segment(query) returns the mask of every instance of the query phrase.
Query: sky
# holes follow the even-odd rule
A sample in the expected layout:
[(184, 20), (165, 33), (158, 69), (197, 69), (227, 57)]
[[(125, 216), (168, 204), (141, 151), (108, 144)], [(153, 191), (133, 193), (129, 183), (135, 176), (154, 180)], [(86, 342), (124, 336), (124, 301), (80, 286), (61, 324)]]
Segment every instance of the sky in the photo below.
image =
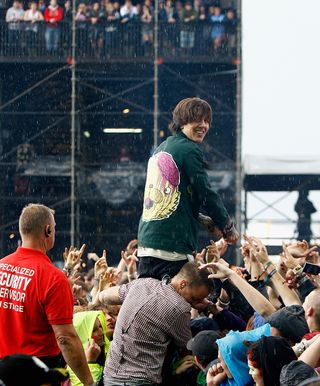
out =
[[(243, 155), (296, 156), (316, 155), (320, 159), (320, 50), (319, 46), (320, 32), (319, 16), (320, 12), (320, 0), (314, 0), (246, 0), (242, 0), (242, 24), (243, 76), (242, 91), (243, 95), (242, 148)], [(270, 208), (261, 214), (261, 221), (250, 223), (249, 232), (262, 236), (289, 238), (293, 235), (295, 224), (281, 224), (282, 217)], [(286, 192), (258, 194), (269, 202), (285, 196), (276, 207), (292, 218), (297, 218), (293, 208), (297, 196), (296, 192), (286, 196)], [(309, 197), (319, 211), (312, 216), (313, 222), (312, 231), (320, 237), (320, 192), (311, 192)], [(248, 211), (249, 217), (264, 207), (254, 196), (248, 199)]]

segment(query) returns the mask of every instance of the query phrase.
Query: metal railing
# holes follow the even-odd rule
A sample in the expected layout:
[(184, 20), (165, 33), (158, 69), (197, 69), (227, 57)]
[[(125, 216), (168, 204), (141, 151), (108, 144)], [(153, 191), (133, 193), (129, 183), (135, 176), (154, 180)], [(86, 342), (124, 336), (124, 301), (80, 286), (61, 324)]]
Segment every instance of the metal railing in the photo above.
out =
[[(94, 25), (78, 22), (77, 27), (77, 55), (79, 59), (144, 58), (153, 57), (153, 49), (152, 40), (148, 42), (144, 41), (144, 36), (148, 34), (152, 37), (152, 25), (149, 29), (140, 22)], [(24, 22), (14, 23), (7, 23), (3, 21), (0, 24), (0, 57), (34, 58), (45, 57), (66, 58), (71, 55), (71, 22), (61, 22), (58, 28), (48, 27), (44, 21), (33, 24)], [(182, 24), (170, 24), (162, 22), (159, 26), (159, 56), (176, 58), (183, 57), (209, 57), (216, 56), (230, 58), (235, 55), (235, 48), (229, 44), (235, 39), (226, 39), (226, 43), (218, 51), (214, 51), (211, 36), (212, 24), (204, 22), (198, 22), (191, 31), (185, 30)]]

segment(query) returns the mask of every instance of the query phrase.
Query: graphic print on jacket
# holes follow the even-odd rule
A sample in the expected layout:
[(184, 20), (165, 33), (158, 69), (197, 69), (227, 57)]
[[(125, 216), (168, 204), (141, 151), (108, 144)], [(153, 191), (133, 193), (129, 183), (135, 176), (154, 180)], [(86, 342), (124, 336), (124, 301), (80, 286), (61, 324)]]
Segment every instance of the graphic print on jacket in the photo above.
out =
[(147, 171), (147, 178), (145, 187), (142, 219), (144, 221), (161, 220), (170, 217), (172, 213), (176, 210), (179, 203), (181, 194), (178, 189), (180, 181), (180, 176), (178, 168), (171, 154), (162, 151), (155, 154), (149, 159)]

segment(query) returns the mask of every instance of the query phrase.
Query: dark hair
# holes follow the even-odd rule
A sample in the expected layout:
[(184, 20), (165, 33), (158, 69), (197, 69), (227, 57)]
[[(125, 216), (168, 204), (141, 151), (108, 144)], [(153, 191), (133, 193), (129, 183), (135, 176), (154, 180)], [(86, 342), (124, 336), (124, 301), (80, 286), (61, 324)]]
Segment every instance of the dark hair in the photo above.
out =
[(179, 276), (187, 280), (190, 286), (200, 286), (204, 285), (208, 288), (210, 292), (214, 289), (213, 281), (207, 277), (211, 274), (210, 273), (207, 269), (202, 269), (200, 270), (197, 264), (192, 262), (188, 262), (181, 268), (178, 274), (178, 276)]
[(282, 367), (287, 364), (296, 359), (296, 355), (285, 338), (276, 336), (264, 336), (251, 345), (247, 353), (247, 358), (253, 362), (255, 368), (261, 369), (263, 379), (265, 385), (279, 386), (280, 384), (279, 379)]
[(211, 127), (212, 119), (212, 110), (210, 106), (206, 101), (199, 98), (194, 97), (192, 98), (187, 98), (180, 101), (176, 106), (173, 112), (173, 117), (172, 121), (169, 125), (169, 129), (172, 133), (178, 130), (181, 130), (181, 127), (188, 123), (195, 122), (199, 122), (205, 119)]

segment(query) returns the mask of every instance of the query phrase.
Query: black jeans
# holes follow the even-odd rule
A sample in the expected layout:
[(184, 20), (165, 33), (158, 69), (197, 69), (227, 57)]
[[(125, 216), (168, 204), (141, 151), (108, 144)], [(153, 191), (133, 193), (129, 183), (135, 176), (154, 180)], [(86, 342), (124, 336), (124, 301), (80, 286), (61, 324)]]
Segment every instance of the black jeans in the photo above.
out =
[(145, 278), (149, 277), (157, 279), (162, 281), (163, 275), (167, 275), (172, 279), (189, 260), (169, 261), (158, 258), (147, 256), (149, 257), (139, 257), (138, 270), (138, 278)]

